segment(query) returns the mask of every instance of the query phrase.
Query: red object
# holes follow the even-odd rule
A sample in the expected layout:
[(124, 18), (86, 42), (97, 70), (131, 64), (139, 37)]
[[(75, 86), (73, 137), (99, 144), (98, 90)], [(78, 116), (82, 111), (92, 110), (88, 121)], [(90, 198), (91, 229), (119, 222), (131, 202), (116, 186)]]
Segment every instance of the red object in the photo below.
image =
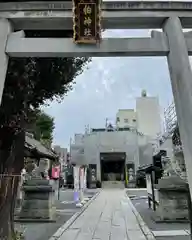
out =
[(59, 179), (60, 175), (60, 166), (56, 166), (52, 168), (52, 178), (57, 179)]

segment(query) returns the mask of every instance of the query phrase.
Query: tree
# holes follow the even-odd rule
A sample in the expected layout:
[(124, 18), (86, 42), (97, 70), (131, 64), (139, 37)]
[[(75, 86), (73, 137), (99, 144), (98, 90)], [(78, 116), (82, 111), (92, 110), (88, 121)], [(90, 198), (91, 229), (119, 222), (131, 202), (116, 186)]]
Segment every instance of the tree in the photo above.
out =
[(31, 116), (31, 122), (27, 128), (27, 131), (31, 133), (33, 133), (35, 139), (42, 142), (45, 146), (50, 147), (51, 144), (53, 139), (53, 131), (55, 126), (54, 122), (54, 118), (53, 118), (44, 112), (38, 109), (37, 109), (31, 114), (34, 116)]
[[(4, 89), (0, 111), (0, 192), (0, 239), (10, 240), (11, 239), (15, 239), (13, 220), (13, 212), (19, 178), (19, 176), (24, 165), (24, 146), (26, 125), (29, 121), (28, 117), (34, 111), (30, 109), (38, 108), (48, 100), (56, 99), (61, 100), (72, 87), (73, 81), (77, 75), (81, 74), (89, 59), (77, 57), (79, 58), (43, 58), (45, 59), (35, 58), (10, 59)], [(39, 34), (29, 32), (28, 35), (39, 36)]]

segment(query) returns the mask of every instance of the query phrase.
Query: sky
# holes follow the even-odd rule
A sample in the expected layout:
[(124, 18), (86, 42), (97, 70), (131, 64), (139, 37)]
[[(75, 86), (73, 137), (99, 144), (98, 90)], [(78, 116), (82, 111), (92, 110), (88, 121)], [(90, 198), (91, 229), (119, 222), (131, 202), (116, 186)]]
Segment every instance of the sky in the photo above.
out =
[[(149, 96), (158, 96), (160, 103), (162, 112), (173, 101), (172, 92), (169, 77), (167, 62), (165, 57), (134, 57), (98, 58), (92, 58), (92, 62), (86, 67), (82, 74), (75, 79), (76, 83), (73, 88), (64, 99), (61, 103), (55, 102), (50, 103), (50, 105), (43, 108), (47, 113), (54, 117), (55, 121), (54, 139), (54, 143), (63, 147), (69, 147), (70, 137), (73, 137), (75, 133), (83, 133), (85, 129), (85, 125), (89, 124), (90, 128), (104, 127), (106, 119), (107, 117), (113, 123), (118, 109), (135, 108), (135, 98), (141, 95), (141, 92), (144, 88)], [(149, 30), (108, 30), (104, 32), (103, 37), (145, 37), (149, 36), (150, 32)]]

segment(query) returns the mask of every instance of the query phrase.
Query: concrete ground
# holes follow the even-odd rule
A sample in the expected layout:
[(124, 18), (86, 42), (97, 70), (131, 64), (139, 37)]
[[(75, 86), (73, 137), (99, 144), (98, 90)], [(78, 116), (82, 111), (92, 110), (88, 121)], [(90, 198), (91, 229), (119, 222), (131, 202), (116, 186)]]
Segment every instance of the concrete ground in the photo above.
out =
[[(82, 210), (78, 208), (77, 209), (73, 200), (73, 190), (66, 189), (60, 191), (60, 199), (56, 200), (57, 216), (56, 222), (48, 223), (15, 223), (15, 227), (20, 231), (24, 232), (24, 237), (25, 235), (26, 240), (48, 240), (57, 230), (59, 228), (66, 222), (76, 213)], [(95, 195), (97, 191), (98, 190), (88, 190), (86, 197), (91, 197)]]
[[(146, 189), (141, 190), (137, 189), (131, 189), (133, 190), (128, 190), (128, 195), (133, 197), (131, 200), (136, 209), (139, 213), (144, 221), (155, 236), (157, 240), (191, 240), (190, 236), (189, 235), (189, 224), (187, 223), (157, 223), (153, 220), (155, 215), (153, 211), (154, 210), (149, 209), (148, 207), (147, 194)], [(133, 196), (136, 196), (135, 199)]]
[(145, 228), (145, 236), (139, 225), (138, 220), (135, 215), (133, 211), (133, 206), (131, 202), (128, 198), (124, 189), (103, 189), (97, 197), (89, 206), (62, 234), (57, 240), (64, 240), (68, 239), (73, 240), (133, 240), (146, 240), (148, 239), (153, 240), (154, 238), (145, 224), (143, 222), (142, 224)]

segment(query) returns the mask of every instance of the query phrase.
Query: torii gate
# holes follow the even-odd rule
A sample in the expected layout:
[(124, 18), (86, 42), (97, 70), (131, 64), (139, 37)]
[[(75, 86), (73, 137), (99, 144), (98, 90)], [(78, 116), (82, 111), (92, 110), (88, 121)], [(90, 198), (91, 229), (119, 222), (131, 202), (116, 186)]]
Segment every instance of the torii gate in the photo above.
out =
[(192, 28), (192, 2), (159, 2), (143, 1), (109, 2), (103, 2), (102, 11), (102, 27), (105, 29), (121, 29), (162, 28), (164, 33), (152, 31), (151, 38), (139, 38), (103, 39), (99, 45), (93, 46), (78, 46), (73, 43), (72, 39), (36, 38), (25, 38), (23, 31), (12, 33), (17, 30), (34, 29), (49, 30), (56, 29), (61, 30), (72, 29), (72, 6), (71, 2), (46, 2), (0, 3), (0, 98), (1, 100), (7, 68), (8, 57), (64, 57), (87, 56), (167, 56), (172, 87), (182, 142), (184, 146), (184, 153), (187, 172), (191, 195), (192, 194), (192, 156), (192, 73), (188, 55), (192, 55), (192, 33), (188, 33), (184, 34), (182, 28)]

